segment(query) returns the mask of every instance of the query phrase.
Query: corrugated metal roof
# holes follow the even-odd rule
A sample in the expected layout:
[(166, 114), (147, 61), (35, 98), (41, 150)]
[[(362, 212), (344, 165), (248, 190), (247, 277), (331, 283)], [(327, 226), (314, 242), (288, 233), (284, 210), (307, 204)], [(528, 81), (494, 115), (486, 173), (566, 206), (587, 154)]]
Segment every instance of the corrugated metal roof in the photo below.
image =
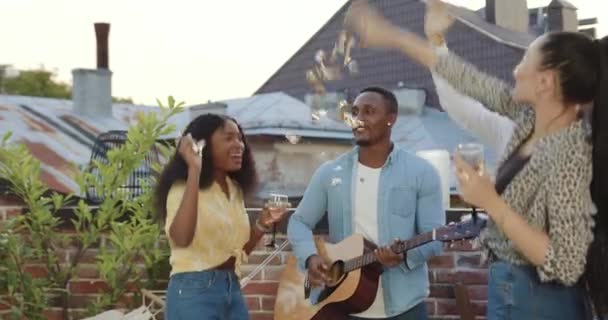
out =
[[(159, 108), (139, 105), (121, 104), (113, 104), (113, 118), (89, 118), (78, 115), (73, 109), (71, 101), (65, 100), (29, 97), (0, 95), (0, 136), (9, 131), (14, 132), (11, 140), (23, 142), (32, 154), (41, 161), (43, 170), (42, 179), (53, 189), (64, 192), (78, 192), (78, 187), (72, 178), (88, 163), (97, 134), (111, 130), (125, 130), (130, 124), (134, 123), (138, 113), (157, 112)], [(225, 100), (226, 112), (237, 119), (243, 126), (247, 135), (283, 135), (290, 134), (304, 137), (343, 140), (352, 140), (352, 134), (348, 128), (340, 122), (327, 118), (317, 122), (312, 121), (310, 108), (306, 104), (283, 93), (270, 93), (243, 99)], [(453, 123), (451, 119), (443, 112), (427, 107), (420, 116), (401, 116), (394, 127), (393, 138), (397, 143), (414, 152), (421, 150), (436, 149), (454, 150), (458, 143), (474, 141), (473, 137)], [(190, 108), (170, 120), (179, 130), (185, 127), (191, 119)], [(488, 152), (489, 168), (495, 161), (493, 155)], [(193, 109), (198, 113), (206, 109), (199, 106)], [(301, 185), (294, 190), (304, 190)], [(455, 182), (453, 178), (451, 186), (455, 188)], [(174, 137), (178, 132), (174, 132), (170, 137)]]
[[(43, 172), (41, 178), (50, 188), (63, 192), (73, 192), (78, 193), (78, 187), (73, 178), (89, 161), (93, 145), (98, 134), (110, 130), (125, 130), (129, 124), (133, 123), (138, 112), (156, 112), (159, 108), (143, 106), (122, 104), (114, 104), (113, 109), (114, 118), (89, 118), (80, 116), (73, 108), (71, 100), (67, 100), (20, 96), (0, 95), (0, 136), (10, 130), (13, 134), (10, 141), (18, 141), (24, 143), (32, 155), (41, 161), (41, 165)], [(177, 124), (188, 120), (188, 115), (184, 114), (171, 121)]]
[(246, 134), (258, 134), (277, 135), (294, 134), (306, 137), (336, 139), (348, 139), (352, 136), (351, 131), (345, 124), (328, 117), (324, 117), (317, 121), (313, 121), (311, 107), (299, 100), (281, 92), (272, 92), (245, 98), (225, 100), (202, 105), (195, 106), (198, 114), (207, 110), (211, 112), (222, 112), (236, 119), (243, 128)]
[[(427, 106), (421, 116), (400, 116), (394, 126), (392, 138), (396, 143), (405, 149), (413, 153), (424, 150), (430, 150), (439, 149), (448, 151), (451, 154), (460, 143), (480, 142), (468, 132), (459, 127), (446, 113)], [(486, 168), (491, 172), (495, 172), (498, 159), (496, 153), (492, 148), (485, 146), (484, 152), (486, 163)], [(451, 170), (450, 183), (451, 192), (455, 192), (457, 184), (456, 178), (453, 170)]]

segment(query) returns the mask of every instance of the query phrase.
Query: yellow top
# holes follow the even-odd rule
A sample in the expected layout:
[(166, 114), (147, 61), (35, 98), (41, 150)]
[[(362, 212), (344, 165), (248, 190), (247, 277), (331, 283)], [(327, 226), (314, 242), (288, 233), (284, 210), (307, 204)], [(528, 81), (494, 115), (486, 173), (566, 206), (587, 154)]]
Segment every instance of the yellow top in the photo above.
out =
[[(198, 216), (193, 240), (188, 247), (179, 247), (174, 244), (170, 236), (168, 237), (171, 250), (170, 263), (172, 267), (171, 274), (201, 271), (213, 268), (221, 264), (233, 256), (236, 258), (235, 271), (240, 277), (240, 265), (248, 257), (242, 249), (249, 239), (250, 231), (249, 219), (245, 209), (242, 191), (238, 185), (227, 177), (230, 200), (215, 181), (209, 188), (199, 191), (198, 200)], [(184, 183), (175, 183), (169, 191), (167, 201), (167, 214), (165, 228), (165, 233), (169, 235), (169, 229), (180, 205), (186, 187)]]

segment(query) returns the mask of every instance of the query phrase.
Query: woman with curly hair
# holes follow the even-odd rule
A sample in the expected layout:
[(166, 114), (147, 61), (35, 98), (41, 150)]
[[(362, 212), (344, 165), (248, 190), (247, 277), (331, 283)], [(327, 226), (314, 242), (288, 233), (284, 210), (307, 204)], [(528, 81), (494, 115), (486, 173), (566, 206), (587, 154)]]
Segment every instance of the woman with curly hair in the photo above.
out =
[(165, 167), (159, 179), (156, 190), (157, 207), (160, 220), (164, 223), (171, 250), (170, 264), (172, 268), (167, 294), (166, 317), (170, 320), (209, 319), (228, 319), (237, 320), (248, 319), (248, 311), (239, 285), (240, 265), (271, 225), (284, 217), (285, 209), (264, 209), (254, 227), (250, 227), (249, 218), (245, 210), (244, 199), (254, 191), (257, 181), (254, 159), (243, 133), (236, 120), (223, 115), (205, 114), (194, 119), (187, 127), (178, 144), (176, 152)]

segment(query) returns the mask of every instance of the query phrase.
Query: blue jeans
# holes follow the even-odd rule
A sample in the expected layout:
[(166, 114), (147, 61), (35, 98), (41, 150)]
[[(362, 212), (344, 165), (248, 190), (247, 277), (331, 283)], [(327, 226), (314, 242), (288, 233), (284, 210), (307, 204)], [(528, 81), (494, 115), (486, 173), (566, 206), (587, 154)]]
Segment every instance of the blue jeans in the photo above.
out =
[[(423, 302), (403, 313), (389, 318), (385, 318), (384, 320), (428, 320), (428, 315), (425, 302)], [(369, 318), (362, 318), (351, 316), (351, 320), (360, 320), (358, 319), (364, 320)]]
[(556, 320), (560, 319), (569, 320), (582, 320), (591, 319), (591, 312), (585, 297), (585, 292), (581, 286), (577, 285), (569, 287), (553, 282), (541, 283), (535, 268), (531, 266), (517, 266), (500, 260), (490, 264), (489, 271), (487, 320), (518, 320), (522, 319), (545, 320)]
[(166, 320), (245, 320), (249, 319), (247, 307), (241, 292), (238, 278), (232, 271), (210, 270), (208, 271), (179, 273), (171, 276), (168, 286), (165, 311)]

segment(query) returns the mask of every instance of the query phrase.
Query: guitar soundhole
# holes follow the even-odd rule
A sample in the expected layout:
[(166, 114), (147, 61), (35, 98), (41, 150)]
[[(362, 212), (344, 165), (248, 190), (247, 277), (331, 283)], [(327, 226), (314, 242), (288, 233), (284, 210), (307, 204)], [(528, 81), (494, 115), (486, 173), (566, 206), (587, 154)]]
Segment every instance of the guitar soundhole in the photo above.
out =
[(330, 281), (327, 286), (334, 287), (340, 284), (344, 277), (345, 276), (344, 271), (344, 262), (342, 261), (336, 261), (336, 262), (332, 264), (332, 265), (328, 271), (328, 276), (330, 280)]
[(344, 261), (335, 261), (332, 265), (328, 271), (327, 274), (330, 280), (328, 284), (325, 285), (319, 296), (317, 303), (324, 301), (327, 297), (333, 293), (342, 282), (346, 276), (344, 272)]

